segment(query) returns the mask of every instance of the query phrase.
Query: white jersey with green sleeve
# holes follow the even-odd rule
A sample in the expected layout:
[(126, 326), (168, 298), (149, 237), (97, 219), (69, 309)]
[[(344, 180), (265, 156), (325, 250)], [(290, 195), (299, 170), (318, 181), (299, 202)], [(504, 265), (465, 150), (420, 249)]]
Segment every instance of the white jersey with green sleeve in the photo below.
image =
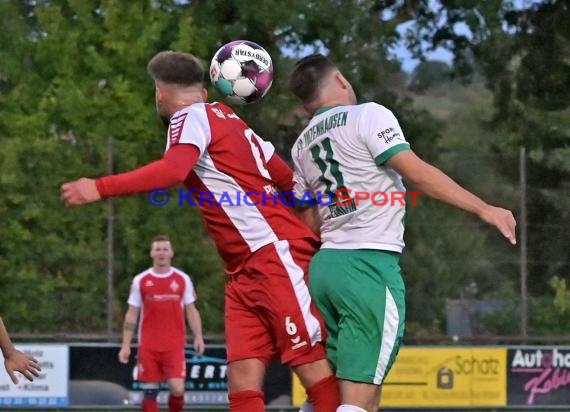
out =
[[(297, 139), (292, 149), (295, 172), (294, 177), (295, 196), (301, 200), (316, 199), (321, 220), (322, 248), (353, 249), (376, 249), (400, 252), (404, 249), (404, 224), (405, 206), (395, 198), (405, 196), (405, 189), (400, 175), (385, 164), (397, 152), (410, 149), (398, 122), (390, 110), (375, 103), (366, 103), (358, 105), (343, 105), (319, 110)], [(358, 193), (360, 198), (357, 205), (354, 200)], [(343, 194), (338, 201), (334, 194)], [(366, 200), (366, 193), (371, 197)]]

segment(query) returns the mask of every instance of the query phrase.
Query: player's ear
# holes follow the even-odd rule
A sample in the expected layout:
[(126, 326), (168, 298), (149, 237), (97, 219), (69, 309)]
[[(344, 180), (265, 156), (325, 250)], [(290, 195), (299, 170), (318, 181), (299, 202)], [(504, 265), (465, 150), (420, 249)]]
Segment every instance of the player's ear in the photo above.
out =
[(167, 97), (168, 90), (167, 89), (167, 85), (161, 82), (157, 81), (155, 81), (155, 92), (156, 98), (160, 103), (164, 102)]
[(201, 92), (201, 95), (204, 102), (206, 102), (208, 97), (208, 93), (206, 88), (203, 88)]

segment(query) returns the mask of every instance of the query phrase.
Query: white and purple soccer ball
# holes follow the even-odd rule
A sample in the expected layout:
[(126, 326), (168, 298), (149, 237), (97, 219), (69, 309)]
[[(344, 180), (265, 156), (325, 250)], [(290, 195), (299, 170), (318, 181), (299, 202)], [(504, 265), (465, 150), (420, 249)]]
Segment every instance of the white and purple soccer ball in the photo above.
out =
[(215, 87), (224, 97), (227, 102), (242, 105), (256, 102), (266, 95), (272, 85), (273, 75), (272, 59), (265, 49), (253, 42), (245, 40), (237, 40), (226, 44), (219, 49), (212, 59), (209, 72), (212, 83)]

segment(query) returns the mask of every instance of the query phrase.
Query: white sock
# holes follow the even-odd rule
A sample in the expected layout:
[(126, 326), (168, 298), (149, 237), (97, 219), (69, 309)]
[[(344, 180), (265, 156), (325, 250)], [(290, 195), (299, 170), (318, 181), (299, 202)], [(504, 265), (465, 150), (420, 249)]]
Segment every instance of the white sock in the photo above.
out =
[(308, 400), (301, 405), (299, 412), (313, 412), (313, 408), (311, 404), (310, 404)]
[(356, 406), (343, 404), (344, 405), (340, 405), (337, 409), (336, 412), (367, 412), (366, 410)]

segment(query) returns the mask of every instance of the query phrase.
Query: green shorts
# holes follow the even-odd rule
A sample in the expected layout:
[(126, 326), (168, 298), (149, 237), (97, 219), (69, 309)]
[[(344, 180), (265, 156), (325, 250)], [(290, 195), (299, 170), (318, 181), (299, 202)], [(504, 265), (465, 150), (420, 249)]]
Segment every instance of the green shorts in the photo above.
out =
[(321, 249), (312, 259), (309, 272), (309, 282), (311, 294), (325, 320), (328, 334), (326, 344), (328, 357), (339, 378), (352, 381), (370, 383), (379, 385), (383, 383), (397, 355), (404, 333), (405, 305), (405, 288), (399, 263), (399, 253), (367, 249)]

